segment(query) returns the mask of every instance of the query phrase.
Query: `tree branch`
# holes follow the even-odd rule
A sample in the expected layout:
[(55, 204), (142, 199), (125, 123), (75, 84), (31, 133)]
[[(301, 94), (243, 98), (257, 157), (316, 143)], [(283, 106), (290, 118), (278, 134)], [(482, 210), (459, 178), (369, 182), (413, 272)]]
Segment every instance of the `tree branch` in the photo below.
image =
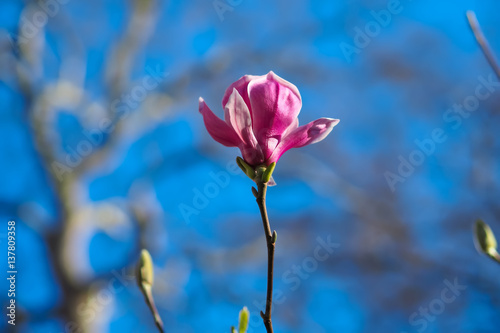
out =
[(466, 13), (468, 20), (470, 26), (478, 43), (480, 46), (486, 58), (490, 65), (493, 69), (498, 77), (500, 78), (500, 67), (496, 58), (490, 46), (481, 29), (480, 25), (474, 12), (469, 10)]

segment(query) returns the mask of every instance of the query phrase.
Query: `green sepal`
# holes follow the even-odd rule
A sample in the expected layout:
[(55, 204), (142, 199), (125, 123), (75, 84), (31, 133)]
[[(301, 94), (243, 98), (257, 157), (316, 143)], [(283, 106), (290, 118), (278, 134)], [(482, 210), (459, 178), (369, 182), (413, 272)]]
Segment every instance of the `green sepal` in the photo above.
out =
[(264, 183), (268, 183), (272, 177), (272, 174), (275, 168), (276, 164), (276, 162), (273, 162), (265, 169), (262, 175), (262, 178), (261, 178)]
[(240, 168), (250, 179), (254, 180), (256, 175), (256, 173), (255, 169), (245, 162), (242, 158), (238, 156), (236, 159), (237, 164)]

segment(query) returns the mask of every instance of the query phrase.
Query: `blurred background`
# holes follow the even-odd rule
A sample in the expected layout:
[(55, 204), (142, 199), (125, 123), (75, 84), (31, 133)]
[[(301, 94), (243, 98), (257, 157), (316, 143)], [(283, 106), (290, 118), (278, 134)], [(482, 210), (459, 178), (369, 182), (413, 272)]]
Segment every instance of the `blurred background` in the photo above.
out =
[[(200, 95), (215, 112), (222, 117), (221, 99), (227, 86), (245, 74), (263, 75), (271, 70), (298, 87), (303, 98), (302, 124), (320, 117), (340, 118), (341, 122), (323, 142), (284, 154), (273, 175), (278, 185), (268, 190), (268, 209), (272, 227), (278, 232), (275, 262), (275, 300), (273, 319), (275, 332), (497, 332), (500, 325), (499, 265), (476, 252), (472, 239), (472, 223), (481, 217), (500, 233), (500, 150), (499, 127), (500, 84), (483, 56), (466, 21), (465, 10), (474, 10), (492, 47), (500, 55), (498, 1), (363, 0), (341, 1), (261, 1), (239, 0), (160, 1), (146, 0), (43, 0), (31, 2), (11, 0), (0, 3), (0, 211), (2, 251), (7, 252), (7, 221), (16, 221), (17, 280), (16, 285), (16, 332), (157, 332), (132, 273), (141, 248), (148, 248), (154, 260), (156, 280), (153, 292), (167, 332), (228, 332), (245, 304), (251, 312), (249, 332), (266, 332), (258, 314), (265, 304), (267, 255), (260, 214), (250, 190), (252, 182), (234, 167), (238, 149), (223, 147), (209, 137), (197, 108)], [(7, 325), (7, 255), (0, 276), (2, 308), (1, 332), (13, 329)]]

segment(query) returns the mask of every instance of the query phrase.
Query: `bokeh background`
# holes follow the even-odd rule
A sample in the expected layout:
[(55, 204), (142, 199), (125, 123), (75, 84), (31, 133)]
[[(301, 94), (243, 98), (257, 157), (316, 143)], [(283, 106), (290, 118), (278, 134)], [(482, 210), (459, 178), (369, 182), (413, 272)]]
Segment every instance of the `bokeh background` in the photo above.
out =
[[(497, 332), (500, 325), (500, 301), (499, 266), (475, 250), (471, 234), (473, 221), (481, 217), (500, 233), (500, 147), (499, 130), (500, 87), (468, 27), (464, 11), (474, 9), (492, 48), (500, 54), (499, 2), (495, 1), (286, 1), (214, 0), (156, 2), (151, 0), (45, 0), (0, 2), (0, 212), (3, 259), (1, 274), (2, 331), (9, 331), (6, 316), (7, 221), (16, 220), (17, 245), (17, 332), (155, 332), (154, 322), (131, 275), (141, 247), (147, 247), (154, 258), (156, 277), (154, 296), (168, 332), (226, 332), (236, 323), (239, 310), (246, 304), (251, 313), (250, 332), (265, 332), (258, 313), (264, 306), (266, 283), (266, 249), (259, 212), (250, 190), (251, 181), (233, 169), (238, 150), (221, 146), (208, 136), (198, 111), (198, 97), (202, 95), (213, 110), (222, 116), (221, 98), (227, 86), (244, 74), (263, 75), (270, 70), (297, 85), (303, 97), (301, 124), (323, 116), (342, 119), (340, 123), (323, 142), (284, 154), (274, 174), (278, 186), (268, 189), (268, 206), (272, 227), (278, 231), (275, 265), (275, 289), (280, 292), (272, 317), (276, 332)], [(428, 155), (419, 154), (415, 140), (429, 140), (436, 129), (442, 129), (441, 141), (428, 146)], [(386, 179), (387, 172), (398, 174), (399, 167), (405, 175), (391, 187)], [(321, 249), (321, 261), (314, 251), (325, 242), (336, 244), (330, 254)], [(399, 165), (412, 157), (419, 162), (409, 171)], [(375, 19), (376, 14), (391, 9), (398, 12)], [(477, 91), (489, 95), (475, 105)], [(470, 112), (453, 113), (465, 103)], [(460, 285), (455, 291), (449, 290), (449, 283)]]

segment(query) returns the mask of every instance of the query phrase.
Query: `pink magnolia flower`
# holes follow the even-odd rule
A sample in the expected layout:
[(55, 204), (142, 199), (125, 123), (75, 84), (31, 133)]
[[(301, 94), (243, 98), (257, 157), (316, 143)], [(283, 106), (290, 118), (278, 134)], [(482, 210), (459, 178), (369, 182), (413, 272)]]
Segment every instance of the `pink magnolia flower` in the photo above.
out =
[(199, 99), (199, 110), (203, 117), (206, 128), (214, 140), (226, 146), (239, 148), (243, 158), (249, 165), (256, 166), (264, 164), (268, 165), (279, 160), (283, 153), (292, 148), (302, 147), (323, 140), (338, 123), (339, 119), (321, 118), (299, 127), (298, 122), (298, 115), (302, 106), (301, 97), (296, 86), (278, 76), (271, 71), (267, 75), (259, 76), (245, 75), (228, 87), (222, 101), (225, 122), (213, 113), (201, 97)]

